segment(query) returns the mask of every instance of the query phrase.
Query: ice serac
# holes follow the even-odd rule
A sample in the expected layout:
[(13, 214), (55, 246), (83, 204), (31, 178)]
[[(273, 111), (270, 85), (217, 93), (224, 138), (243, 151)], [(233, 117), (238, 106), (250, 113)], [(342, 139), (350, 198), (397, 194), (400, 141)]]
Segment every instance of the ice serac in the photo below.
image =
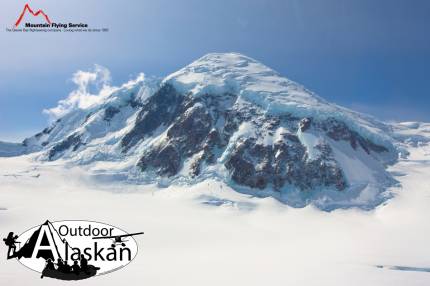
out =
[(355, 206), (370, 209), (390, 196), (385, 190), (396, 182), (386, 171), (386, 166), (397, 160), (398, 151), (389, 126), (373, 118), (330, 103), (303, 87), (253, 59), (237, 53), (213, 53), (205, 56), (160, 81), (141, 81), (118, 88), (104, 102), (89, 108), (76, 110), (66, 115), (52, 126), (24, 142), (27, 146), (36, 146), (43, 150), (41, 159), (46, 160), (66, 159), (72, 162), (86, 165), (97, 174), (120, 174), (124, 178), (141, 182), (184, 183), (191, 184), (209, 178), (216, 177), (232, 186), (238, 191), (260, 196), (273, 196), (284, 202), (294, 206), (303, 206), (310, 203), (324, 209)]

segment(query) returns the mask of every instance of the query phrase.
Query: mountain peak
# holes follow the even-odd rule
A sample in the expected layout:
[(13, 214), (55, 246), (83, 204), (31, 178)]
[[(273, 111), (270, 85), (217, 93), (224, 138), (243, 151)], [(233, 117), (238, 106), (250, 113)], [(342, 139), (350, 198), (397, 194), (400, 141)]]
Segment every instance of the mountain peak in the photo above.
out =
[(179, 92), (186, 93), (190, 93), (196, 96), (211, 93), (231, 93), (239, 95), (243, 99), (259, 106), (265, 109), (269, 112), (286, 111), (290, 109), (304, 108), (308, 107), (315, 108), (329, 105), (326, 101), (316, 95), (299, 84), (282, 76), (277, 72), (265, 65), (247, 56), (237, 53), (210, 53), (200, 58), (176, 72), (166, 77), (163, 82), (172, 84)]
[(298, 83), (285, 77), (276, 71), (254, 59), (239, 53), (229, 52), (227, 53), (211, 53), (207, 54), (168, 76), (163, 80), (164, 84), (171, 84), (179, 92), (183, 94), (190, 94), (197, 97), (207, 94), (235, 94), (243, 101), (249, 103), (274, 116), (289, 114), (299, 117), (310, 117), (323, 120), (329, 118), (335, 118), (346, 123), (352, 129), (362, 133), (367, 137), (380, 142), (387, 142), (388, 138), (376, 130), (380, 129), (385, 130), (386, 126), (370, 116), (358, 113), (329, 102)]
[(248, 62), (259, 63), (256, 60), (240, 53), (234, 52), (229, 52), (221, 53), (215, 52), (217, 53), (209, 53), (194, 61), (194, 63), (198, 62), (209, 61), (222, 63), (227, 64), (238, 64), (246, 62)]
[[(211, 88), (225, 89), (226, 92), (237, 92), (240, 86), (245, 87), (249, 87), (257, 84), (263, 81), (272, 83), (272, 91), (280, 91), (282, 85), (291, 84), (291, 81), (281, 77), (278, 73), (261, 63), (247, 56), (237, 53), (209, 53), (198, 59), (176, 72), (166, 77), (165, 82), (174, 82), (177, 88), (187, 89), (194, 87), (193, 93), (196, 94), (207, 91), (198, 87), (197, 84), (201, 86), (207, 85)], [(265, 86), (266, 91), (269, 86)]]
[(213, 68), (229, 68), (234, 70), (238, 68), (242, 68), (242, 71), (246, 71), (245, 67), (249, 66), (250, 64), (259, 65), (260, 67), (272, 72), (275, 73), (275, 72), (266, 66), (254, 59), (245, 55), (239, 53), (233, 52), (228, 52), (224, 53), (209, 53), (197, 59), (184, 68), (191, 67), (195, 68), (200, 67), (207, 67), (208, 69), (213, 71)]

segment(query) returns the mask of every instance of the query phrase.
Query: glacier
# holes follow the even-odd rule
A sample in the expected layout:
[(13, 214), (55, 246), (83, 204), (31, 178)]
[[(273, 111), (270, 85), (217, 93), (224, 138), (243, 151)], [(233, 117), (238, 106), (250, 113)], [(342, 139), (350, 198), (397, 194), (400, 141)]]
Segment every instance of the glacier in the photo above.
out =
[(34, 159), (41, 162), (57, 161), (67, 165), (78, 165), (96, 178), (105, 181), (123, 180), (131, 184), (156, 184), (161, 187), (176, 185), (192, 185), (208, 179), (215, 179), (226, 183), (238, 192), (257, 197), (271, 196), (291, 206), (302, 207), (311, 204), (325, 210), (354, 207), (371, 209), (393, 196), (388, 189), (398, 183), (386, 169), (408, 153), (404, 147), (411, 138), (405, 131), (417, 126), (409, 125), (397, 126), (328, 102), (299, 84), (286, 78), (258, 61), (237, 53), (210, 53), (164, 78), (150, 78), (143, 76), (117, 87), (111, 87), (91, 104), (70, 110), (41, 132), (16, 145), (0, 143), (0, 156), (12, 156), (31, 153)]

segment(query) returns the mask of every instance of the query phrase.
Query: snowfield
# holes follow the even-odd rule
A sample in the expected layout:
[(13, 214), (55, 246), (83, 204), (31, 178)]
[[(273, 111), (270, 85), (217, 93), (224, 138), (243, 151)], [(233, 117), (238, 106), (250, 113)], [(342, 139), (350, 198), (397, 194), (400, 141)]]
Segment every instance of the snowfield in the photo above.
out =
[[(110, 72), (97, 65), (94, 72), (79, 71), (72, 77), (78, 88), (56, 106), (45, 111), (55, 120), (50, 126), (19, 144), (0, 142), (0, 233), (5, 237), (10, 231), (21, 233), (48, 220), (93, 220), (113, 225), (130, 233), (144, 231), (144, 235), (135, 237), (141, 249), (134, 261), (122, 270), (82, 281), (82, 285), (267, 285), (361, 285), (430, 285), (430, 124), (414, 122), (386, 123), (331, 103), (253, 59), (236, 53), (214, 53), (205, 56), (163, 79), (149, 78), (142, 75), (118, 87), (109, 86)], [(0, 285), (57, 285), (68, 282), (40, 278), (40, 274), (27, 269), (15, 260), (6, 260), (6, 246), (2, 245), (0, 264)], [(92, 85), (102, 87), (94, 95)]]
[[(407, 154), (402, 145), (409, 137), (405, 132), (416, 127), (411, 123), (404, 125), (387, 124), (367, 115), (358, 113), (329, 102), (260, 62), (239, 53), (210, 53), (163, 78), (152, 78), (141, 74), (135, 79), (116, 87), (110, 85), (110, 72), (97, 64), (92, 72), (77, 71), (71, 80), (78, 86), (66, 99), (60, 100), (56, 107), (45, 110), (54, 120), (48, 127), (18, 144), (0, 142), (0, 156), (14, 156), (35, 153), (35, 160), (70, 166), (80, 166), (103, 181), (143, 184), (157, 184), (163, 187), (188, 184), (192, 186), (208, 179), (217, 179), (239, 192), (257, 196), (272, 196), (290, 206), (301, 207), (311, 204), (327, 211), (339, 208), (359, 207), (365, 209), (372, 209), (392, 196), (387, 190), (398, 183), (385, 169)], [(411, 142), (422, 140), (416, 137)]]
[[(145, 231), (144, 235), (136, 238), (140, 248), (136, 259), (121, 271), (81, 281), (80, 285), (203, 285), (361, 285), (430, 285), (430, 146), (423, 142), (429, 138), (429, 124), (399, 124), (397, 135), (412, 138), (408, 148), (410, 155), (387, 169), (401, 185), (390, 189), (394, 197), (370, 211), (352, 208), (324, 212), (310, 205), (303, 208), (292, 208), (272, 198), (257, 198), (235, 192), (219, 181), (207, 180), (193, 186), (160, 188), (149, 185), (133, 185), (99, 181), (79, 167), (65, 168), (61, 161), (47, 162), (34, 161), (36, 154), (0, 159), (0, 232), (4, 238), (9, 231), (20, 233), (47, 220), (86, 219), (112, 224), (130, 232)], [(0, 264), (0, 281), (2, 285), (64, 285), (69, 283), (51, 279), (40, 279), (40, 274), (27, 269), (15, 260), (6, 261), (6, 247), (2, 245)]]

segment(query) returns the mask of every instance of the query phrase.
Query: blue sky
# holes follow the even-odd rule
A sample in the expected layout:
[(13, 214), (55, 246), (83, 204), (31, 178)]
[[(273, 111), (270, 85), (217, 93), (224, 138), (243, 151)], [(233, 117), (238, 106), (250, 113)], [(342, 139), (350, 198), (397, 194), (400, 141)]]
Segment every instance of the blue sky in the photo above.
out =
[(114, 84), (119, 84), (143, 72), (148, 75), (165, 76), (209, 52), (240, 52), (261, 61), (287, 77), (300, 83), (332, 102), (374, 115), (383, 120), (411, 120), (430, 121), (430, 70), (430, 1), (370, 0), (286, 0), (282, 1), (228, 0), (207, 1), (197, 0), (110, 1), (88, 0), (66, 1), (62, 0), (28, 1), (32, 9), (43, 9), (54, 22), (86, 22), (92, 26), (110, 28), (109, 33), (40, 33), (26, 34), (5, 32), (6, 27), (12, 26), (26, 2), (18, 0), (5, 0), (0, 3), (1, 38), (0, 69), (0, 140), (19, 140), (45, 127), (48, 119), (41, 110), (55, 106), (58, 100), (65, 98), (75, 87), (70, 79), (75, 71), (91, 69), (96, 63), (106, 67), (111, 71)]

